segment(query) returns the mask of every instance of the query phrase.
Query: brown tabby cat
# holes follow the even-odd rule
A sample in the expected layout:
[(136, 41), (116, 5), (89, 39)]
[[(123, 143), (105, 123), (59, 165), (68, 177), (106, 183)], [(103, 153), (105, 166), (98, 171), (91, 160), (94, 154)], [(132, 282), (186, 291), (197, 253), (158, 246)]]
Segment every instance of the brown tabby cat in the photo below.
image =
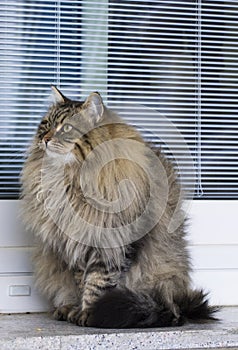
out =
[(35, 272), (37, 284), (44, 295), (50, 300), (54, 307), (54, 317), (59, 320), (65, 320), (83, 326), (114, 328), (171, 326), (183, 324), (186, 319), (213, 319), (214, 308), (210, 307), (202, 291), (193, 291), (190, 286), (190, 267), (185, 238), (185, 233), (180, 200), (181, 191), (176, 174), (171, 164), (159, 150), (153, 150), (133, 127), (128, 125), (106, 107), (98, 93), (91, 93), (85, 102), (72, 101), (64, 96), (56, 87), (52, 87), (55, 101), (41, 121), (28, 153), (22, 173), (22, 199), (23, 217), (27, 227), (33, 231), (37, 239), (35, 262)]

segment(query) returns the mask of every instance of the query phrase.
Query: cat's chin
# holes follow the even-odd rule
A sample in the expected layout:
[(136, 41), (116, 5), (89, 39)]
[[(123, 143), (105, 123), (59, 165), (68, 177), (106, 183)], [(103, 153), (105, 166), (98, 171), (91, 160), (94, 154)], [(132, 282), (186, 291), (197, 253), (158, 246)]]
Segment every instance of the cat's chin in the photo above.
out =
[(57, 162), (61, 162), (65, 164), (67, 163), (71, 163), (76, 160), (75, 159), (75, 158), (71, 151), (70, 151), (66, 153), (61, 153), (53, 151), (50, 148), (46, 148), (45, 151), (46, 155), (53, 160), (57, 160)]

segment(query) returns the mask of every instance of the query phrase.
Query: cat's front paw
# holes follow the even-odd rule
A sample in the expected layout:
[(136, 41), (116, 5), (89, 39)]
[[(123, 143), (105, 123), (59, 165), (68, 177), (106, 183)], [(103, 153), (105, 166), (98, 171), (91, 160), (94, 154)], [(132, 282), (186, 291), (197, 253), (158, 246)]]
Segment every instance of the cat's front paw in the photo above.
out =
[(67, 318), (68, 322), (70, 322), (76, 324), (76, 325), (85, 327), (88, 326), (88, 322), (87, 321), (89, 317), (89, 310), (82, 310), (80, 306), (76, 306), (72, 308), (72, 309), (69, 313)]
[(73, 305), (69, 304), (68, 305), (64, 305), (56, 308), (55, 309), (53, 312), (53, 318), (60, 321), (67, 321), (68, 315), (72, 309), (73, 307)]

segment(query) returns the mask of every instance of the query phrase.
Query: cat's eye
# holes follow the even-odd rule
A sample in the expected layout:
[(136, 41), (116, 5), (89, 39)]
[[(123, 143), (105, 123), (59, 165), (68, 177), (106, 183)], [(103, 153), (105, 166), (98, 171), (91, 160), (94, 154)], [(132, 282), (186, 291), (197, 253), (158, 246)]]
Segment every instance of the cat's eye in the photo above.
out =
[(65, 124), (63, 127), (63, 131), (66, 132), (70, 132), (72, 130), (72, 126), (68, 124)]

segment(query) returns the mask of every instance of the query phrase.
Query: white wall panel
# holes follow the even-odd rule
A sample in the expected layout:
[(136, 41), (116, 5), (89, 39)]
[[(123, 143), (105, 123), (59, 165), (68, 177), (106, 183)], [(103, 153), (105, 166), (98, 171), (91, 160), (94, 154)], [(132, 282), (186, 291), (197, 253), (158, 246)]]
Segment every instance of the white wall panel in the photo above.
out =
[(0, 200), (0, 247), (21, 246), (28, 246), (33, 244), (33, 237), (30, 232), (26, 232), (23, 226), (22, 222), (20, 218), (19, 203), (21, 203), (17, 200)]
[[(32, 276), (27, 274), (15, 275), (4, 275), (0, 274), (0, 313), (10, 313), (33, 312), (37, 312), (46, 311), (49, 307), (46, 301), (39, 293), (34, 286), (34, 280)], [(30, 292), (28, 296), (24, 295), (24, 296), (20, 295), (10, 296), (10, 289), (16, 286), (22, 288), (28, 287)]]
[(238, 200), (194, 200), (188, 208), (187, 212), (189, 219), (190, 227), (188, 226), (189, 237), (193, 244), (238, 244)]
[(238, 304), (238, 269), (216, 269), (212, 270), (206, 269), (208, 270), (196, 270), (192, 275), (194, 284), (197, 288), (201, 288), (208, 293), (208, 297), (210, 301), (213, 305), (229, 305), (229, 306)]
[(31, 258), (33, 250), (33, 248), (31, 247), (0, 247), (0, 274), (9, 273), (28, 273), (33, 271)]
[(192, 260), (192, 264), (194, 269), (204, 270), (209, 269), (238, 269), (238, 245), (195, 245), (190, 247), (190, 249)]

